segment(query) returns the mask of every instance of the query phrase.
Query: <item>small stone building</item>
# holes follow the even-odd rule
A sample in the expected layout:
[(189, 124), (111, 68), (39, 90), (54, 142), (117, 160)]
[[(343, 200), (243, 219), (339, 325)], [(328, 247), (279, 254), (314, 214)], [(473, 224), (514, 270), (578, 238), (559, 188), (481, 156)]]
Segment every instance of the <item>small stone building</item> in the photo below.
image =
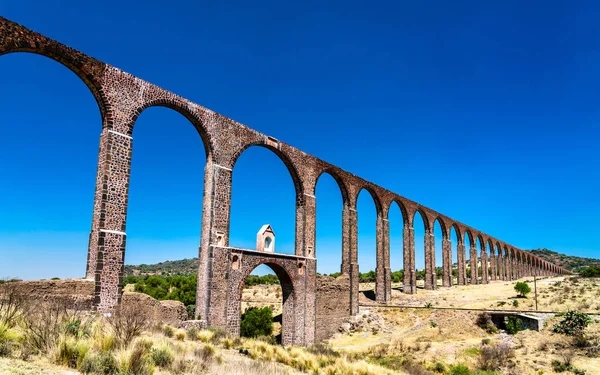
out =
[(257, 234), (257, 238), (256, 249), (257, 251), (268, 252), (274, 252), (275, 240), (275, 235), (272, 228), (269, 224), (264, 224), (260, 229)]

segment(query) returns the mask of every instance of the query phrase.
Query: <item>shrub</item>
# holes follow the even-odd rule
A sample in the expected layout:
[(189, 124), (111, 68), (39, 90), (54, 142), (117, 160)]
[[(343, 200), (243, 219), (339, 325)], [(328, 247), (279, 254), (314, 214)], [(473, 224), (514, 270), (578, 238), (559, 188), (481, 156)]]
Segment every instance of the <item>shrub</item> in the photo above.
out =
[(2, 280), (3, 282), (0, 291), (0, 325), (4, 326), (7, 328), (12, 328), (15, 326), (16, 322), (30, 307), (30, 300), (18, 293), (16, 284)]
[(509, 343), (504, 342), (494, 345), (486, 345), (482, 346), (478, 363), (478, 367), (482, 370), (491, 371), (495, 371), (507, 366), (509, 360), (514, 357), (515, 354)]
[(514, 288), (516, 292), (518, 292), (519, 297), (526, 298), (526, 295), (531, 292), (531, 289), (527, 283), (523, 282), (517, 282)]
[(446, 372), (446, 368), (444, 364), (440, 362), (436, 362), (432, 367), (432, 370), (435, 372), (440, 373), (442, 374)]
[(24, 337), (25, 341), (33, 350), (38, 352), (47, 353), (57, 345), (62, 333), (64, 333), (66, 324), (69, 320), (66, 304), (58, 302), (49, 302), (47, 303), (42, 303), (34, 309), (30, 309), (23, 315)]
[(146, 313), (138, 311), (133, 305), (123, 305), (123, 304), (116, 308), (113, 314), (108, 319), (108, 323), (112, 328), (117, 344), (122, 347), (126, 346), (136, 337), (140, 335), (146, 329), (150, 326), (151, 319)]
[(159, 345), (161, 346), (151, 348), (151, 357), (155, 365), (162, 367), (168, 367), (174, 360), (174, 355), (172, 350), (166, 345)]
[(509, 334), (513, 335), (522, 330), (523, 330), (523, 324), (521, 319), (517, 317), (513, 316), (508, 316), (505, 323), (506, 327), (506, 332)]
[(195, 316), (195, 312), (196, 308), (195, 304), (190, 304), (192, 305), (186, 305), (186, 310), (188, 317), (188, 319), (193, 320)]
[(463, 364), (459, 364), (457, 365), (451, 366), (448, 372), (448, 375), (471, 375), (471, 372), (467, 366)]
[(249, 308), (242, 316), (240, 327), (240, 332), (241, 336), (246, 337), (271, 336), (273, 329), (273, 315), (271, 307), (265, 307), (263, 308)]
[(82, 364), (83, 360), (86, 355), (88, 350), (88, 346), (83, 342), (79, 342), (74, 339), (70, 337), (63, 337), (59, 344), (55, 359), (58, 364), (72, 368), (78, 368)]
[(518, 300), (514, 299), (512, 304), (514, 307), (518, 307), (519, 305), (519, 304)]
[(476, 325), (483, 329), (488, 333), (496, 333), (498, 330), (496, 326), (494, 324), (489, 313), (483, 312), (478, 315), (476, 321)]
[(591, 266), (582, 270), (580, 273), (581, 276), (586, 278), (599, 277), (600, 277), (600, 266)]
[(154, 372), (154, 363), (151, 354), (152, 341), (140, 340), (135, 342), (135, 344), (133, 349), (124, 363), (122, 364), (121, 373), (136, 375), (152, 375)]
[(574, 310), (570, 310), (563, 315), (563, 320), (553, 326), (553, 330), (555, 333), (559, 333), (571, 336), (581, 335), (584, 331), (587, 326), (593, 321), (587, 314)]
[(79, 370), (84, 374), (105, 375), (111, 375), (117, 373), (118, 369), (117, 362), (113, 354), (109, 352), (104, 351), (99, 353), (90, 353), (85, 356), (83, 360)]

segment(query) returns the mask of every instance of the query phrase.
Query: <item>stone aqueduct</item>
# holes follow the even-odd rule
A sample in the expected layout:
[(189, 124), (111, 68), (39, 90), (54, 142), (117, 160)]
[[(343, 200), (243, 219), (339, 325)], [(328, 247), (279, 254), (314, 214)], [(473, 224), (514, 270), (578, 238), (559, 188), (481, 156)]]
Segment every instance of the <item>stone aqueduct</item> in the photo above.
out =
[[(126, 238), (126, 220), (132, 148), (132, 134), (137, 117), (146, 109), (153, 106), (169, 107), (185, 116), (196, 128), (205, 146), (206, 157), (197, 298), (197, 313), (206, 318), (209, 325), (227, 327), (233, 334), (239, 331), (241, 289), (245, 279), (258, 264), (270, 265), (283, 283), (283, 343), (306, 345), (315, 342), (318, 311), (315, 234), (316, 214), (315, 187), (320, 176), (326, 172), (335, 179), (343, 196), (341, 270), (349, 284), (348, 292), (343, 297), (347, 314), (357, 314), (359, 308), (358, 227), (357, 197), (363, 188), (369, 192), (376, 204), (376, 301), (385, 303), (391, 299), (390, 243), (388, 213), (391, 204), (396, 201), (402, 212), (403, 221), (404, 293), (416, 293), (415, 251), (413, 221), (416, 211), (423, 217), (425, 226), (425, 289), (437, 288), (433, 226), (437, 220), (442, 228), (443, 287), (450, 287), (453, 281), (450, 231), (453, 227), (457, 233), (458, 285), (487, 283), (491, 280), (512, 280), (523, 276), (568, 274), (568, 271), (411, 200), (405, 198), (268, 136), (93, 58), (6, 19), (0, 17), (0, 55), (15, 52), (28, 52), (42, 55), (61, 63), (83, 80), (95, 97), (101, 113), (102, 122), (92, 225), (89, 241), (86, 277), (95, 280), (95, 307), (101, 311), (109, 311), (120, 302)], [(232, 171), (238, 157), (250, 146), (265, 147), (275, 153), (285, 164), (294, 182), (296, 197), (295, 255), (266, 253), (229, 247), (229, 226)], [(469, 257), (471, 270), (483, 269), (481, 278), (467, 278), (465, 235), (470, 239)]]

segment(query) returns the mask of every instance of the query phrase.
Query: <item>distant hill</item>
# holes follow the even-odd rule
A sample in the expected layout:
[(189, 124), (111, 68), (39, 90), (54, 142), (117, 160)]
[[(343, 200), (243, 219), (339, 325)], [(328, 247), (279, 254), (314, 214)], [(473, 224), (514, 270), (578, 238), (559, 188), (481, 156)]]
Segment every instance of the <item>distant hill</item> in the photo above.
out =
[(531, 253), (545, 260), (571, 271), (576, 272), (581, 269), (591, 266), (600, 266), (600, 259), (586, 258), (561, 254), (547, 249), (535, 249), (533, 250), (529, 250)]
[[(197, 273), (198, 265), (198, 258), (187, 259), (172, 261), (167, 261), (149, 265), (145, 264), (137, 265), (125, 265), (125, 276), (136, 275), (162, 275), (166, 276), (173, 275), (188, 275)], [(536, 249), (528, 251), (539, 257), (574, 272), (586, 267), (592, 266), (600, 266), (600, 259), (585, 258), (561, 254), (547, 249)]]
[(145, 264), (137, 265), (125, 265), (125, 276), (138, 275), (162, 275), (166, 276), (175, 275), (188, 275), (197, 273), (198, 269), (198, 258), (192, 258), (190, 259), (185, 259), (173, 261), (167, 261), (149, 265)]

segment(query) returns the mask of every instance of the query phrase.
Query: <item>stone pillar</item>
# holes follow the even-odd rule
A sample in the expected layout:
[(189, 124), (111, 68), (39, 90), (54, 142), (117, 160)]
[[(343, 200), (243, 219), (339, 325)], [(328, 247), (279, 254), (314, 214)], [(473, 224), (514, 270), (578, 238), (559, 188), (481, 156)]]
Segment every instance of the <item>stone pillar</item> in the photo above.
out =
[(229, 246), (230, 207), (231, 195), (232, 169), (221, 166), (208, 159), (205, 169), (201, 243), (199, 250), (199, 264), (196, 303), (196, 314), (207, 320), (209, 326), (225, 327), (227, 322), (225, 314), (227, 289), (226, 272), (219, 272), (213, 267), (220, 264), (229, 264), (225, 250), (215, 254), (215, 246)]
[(404, 275), (404, 285), (403, 292), (405, 293), (412, 294), (416, 293), (416, 276), (414, 262), (414, 230), (411, 224), (405, 223), (403, 233), (403, 253)]
[(388, 219), (383, 219), (383, 248), (384, 270), (384, 282), (385, 286), (384, 290), (385, 292), (385, 296), (384, 300), (386, 303), (390, 301), (392, 296), (391, 289), (391, 277), (390, 254), (391, 251), (390, 246), (390, 223)]
[(442, 285), (445, 287), (450, 287), (452, 284), (452, 267), (451, 248), (452, 244), (450, 238), (443, 238), (442, 243), (442, 252), (443, 274)]
[(296, 228), (295, 251), (295, 255), (302, 256), (313, 258), (315, 257), (316, 219), (316, 197), (313, 195), (304, 193), (302, 201), (297, 199), (296, 210)]
[(459, 242), (457, 248), (458, 275), (458, 284), (461, 285), (466, 285), (466, 267), (465, 250), (466, 252), (465, 246), (463, 242)]
[(424, 237), (425, 261), (425, 276), (424, 283), (425, 289), (432, 290), (436, 289), (437, 279), (435, 272), (435, 243), (433, 230), (431, 228), (427, 228)]
[(488, 263), (487, 252), (484, 247), (481, 252), (481, 258), (482, 278), (482, 283), (484, 284), (488, 284), (489, 282)]
[(342, 262), (340, 270), (341, 274), (345, 274), (350, 272), (350, 242), (351, 232), (350, 217), (351, 219), (350, 208), (345, 204), (342, 213)]
[(490, 280), (492, 281), (496, 281), (497, 279), (496, 256), (495, 258), (494, 250), (492, 249), (490, 253), (490, 265), (491, 275)]
[(376, 301), (379, 302), (385, 302), (385, 291), (386, 287), (385, 282), (384, 250), (383, 238), (384, 236), (383, 219), (381, 214), (378, 214), (376, 221), (376, 287), (375, 285)]
[(355, 315), (359, 313), (359, 276), (358, 253), (358, 211), (354, 208), (350, 208), (349, 211), (350, 237), (350, 267), (349, 271), (350, 275), (350, 311), (351, 315)]
[(86, 278), (95, 280), (95, 286), (94, 307), (100, 312), (110, 312), (121, 300), (121, 287), (126, 239), (126, 220), (132, 146), (132, 137), (104, 128), (100, 137), (100, 141), (92, 226), (89, 238)]
[(475, 286), (478, 282), (478, 262), (477, 251), (475, 241), (472, 241), (470, 245), (470, 258), (471, 278), (470, 283)]

